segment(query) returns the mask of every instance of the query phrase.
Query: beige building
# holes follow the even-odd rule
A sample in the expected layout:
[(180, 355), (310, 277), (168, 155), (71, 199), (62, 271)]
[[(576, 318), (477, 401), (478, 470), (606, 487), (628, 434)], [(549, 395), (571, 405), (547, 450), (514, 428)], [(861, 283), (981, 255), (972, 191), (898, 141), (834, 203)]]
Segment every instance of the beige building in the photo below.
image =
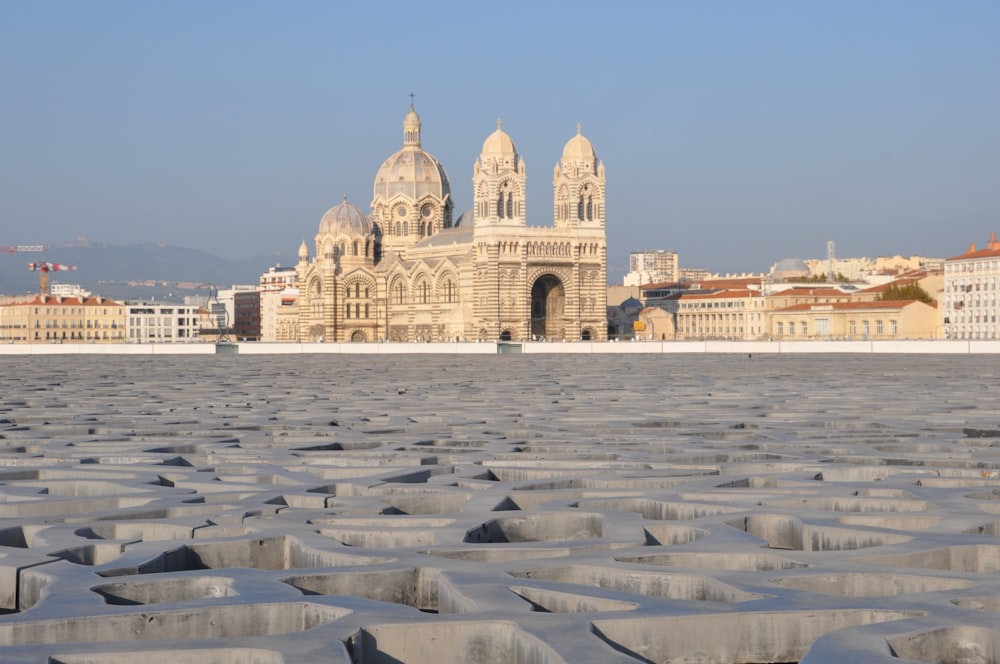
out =
[(450, 182), (443, 166), (421, 145), (421, 121), (412, 106), (403, 121), (403, 148), (385, 160), (376, 175), (370, 216), (345, 200), (332, 208), (321, 218), (312, 254), (303, 240), (297, 265), (297, 329), (276, 329), (278, 340), (389, 341), (577, 339), (607, 339), (606, 294), (605, 174), (592, 145), (579, 131), (567, 143), (553, 171), (554, 215), (552, 226), (529, 226), (526, 208), (526, 164), (509, 135), (500, 126), (486, 138), (472, 169), (473, 208), (455, 218)]
[(823, 303), (814, 302), (797, 304), (770, 312), (771, 335), (774, 340), (833, 340), (926, 339), (935, 338), (938, 318), (937, 307), (914, 300), (893, 301), (838, 301)]
[(685, 292), (669, 297), (662, 306), (675, 316), (676, 338), (680, 340), (701, 339), (721, 339), (738, 340), (757, 339), (766, 333), (766, 319), (765, 302), (759, 290), (744, 288), (727, 288), (722, 290)]
[(951, 339), (1000, 339), (1000, 296), (1000, 245), (994, 232), (984, 248), (978, 250), (974, 244), (964, 254), (946, 259), (944, 266), (943, 291), (942, 296), (944, 337)]
[(121, 303), (99, 297), (65, 297), (39, 294), (26, 299), (8, 298), (0, 305), (0, 343), (120, 343), (125, 341), (125, 307)]

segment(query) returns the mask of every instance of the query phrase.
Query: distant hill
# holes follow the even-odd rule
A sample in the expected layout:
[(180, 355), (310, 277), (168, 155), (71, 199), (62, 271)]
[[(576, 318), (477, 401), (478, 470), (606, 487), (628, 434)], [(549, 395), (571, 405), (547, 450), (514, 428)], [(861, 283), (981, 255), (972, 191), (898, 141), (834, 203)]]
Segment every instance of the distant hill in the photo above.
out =
[(78, 266), (78, 271), (50, 272), (50, 282), (79, 284), (94, 294), (117, 299), (177, 298), (197, 293), (197, 284), (211, 284), (220, 290), (235, 284), (257, 284), (262, 273), (277, 262), (291, 265), (295, 258), (279, 256), (258, 256), (237, 260), (228, 260), (199, 250), (164, 244), (111, 245), (106, 243), (78, 240), (49, 246), (45, 252), (0, 253), (0, 295), (13, 295), (39, 291), (39, 273), (27, 270), (28, 263), (41, 261)]

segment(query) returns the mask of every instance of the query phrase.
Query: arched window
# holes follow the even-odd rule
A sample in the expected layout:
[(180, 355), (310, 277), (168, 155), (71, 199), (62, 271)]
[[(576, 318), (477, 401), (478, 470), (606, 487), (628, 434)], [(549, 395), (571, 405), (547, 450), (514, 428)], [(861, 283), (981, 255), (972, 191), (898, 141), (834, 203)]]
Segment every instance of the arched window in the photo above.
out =
[(580, 196), (577, 207), (577, 219), (582, 221), (584, 218), (584, 200), (583, 196)]
[(404, 221), (402, 229), (404, 237), (409, 235), (408, 225), (408, 222)]
[(513, 198), (512, 194), (508, 191), (506, 201), (506, 217), (511, 219), (514, 217), (513, 208)]
[(358, 257), (359, 253), (359, 243), (355, 240), (353, 243), (353, 255)]
[(360, 283), (356, 283), (355, 286), (355, 297), (360, 297)]
[(351, 316), (350, 303), (345, 303), (345, 318), (349, 319)]
[(587, 220), (589, 221), (593, 221), (593, 198), (591, 194), (587, 196), (586, 210)]
[(397, 236), (401, 235), (401, 223), (397, 221), (395, 225), (395, 235), (398, 235)]
[(350, 286), (347, 286), (345, 289), (345, 298), (349, 298), (350, 296)]
[(370, 316), (369, 309), (369, 305), (367, 302), (364, 306), (364, 314), (365, 318), (369, 318)]

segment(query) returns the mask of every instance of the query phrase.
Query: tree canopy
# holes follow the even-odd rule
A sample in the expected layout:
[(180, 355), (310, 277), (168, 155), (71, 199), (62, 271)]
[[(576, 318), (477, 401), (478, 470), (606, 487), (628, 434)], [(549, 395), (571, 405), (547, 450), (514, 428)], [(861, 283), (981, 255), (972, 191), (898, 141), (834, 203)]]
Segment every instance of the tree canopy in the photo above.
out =
[(934, 301), (933, 298), (916, 282), (912, 282), (904, 285), (891, 284), (876, 298), (881, 301), (900, 300), (917, 300), (931, 305)]

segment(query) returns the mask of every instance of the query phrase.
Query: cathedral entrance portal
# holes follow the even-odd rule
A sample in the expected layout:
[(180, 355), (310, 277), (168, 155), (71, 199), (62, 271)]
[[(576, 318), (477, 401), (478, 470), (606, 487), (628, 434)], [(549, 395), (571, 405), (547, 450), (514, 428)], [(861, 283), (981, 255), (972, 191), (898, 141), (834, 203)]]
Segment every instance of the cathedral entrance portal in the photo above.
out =
[(565, 325), (565, 289), (561, 281), (553, 275), (543, 275), (536, 280), (532, 286), (531, 293), (531, 335), (536, 338), (555, 339), (561, 338)]

